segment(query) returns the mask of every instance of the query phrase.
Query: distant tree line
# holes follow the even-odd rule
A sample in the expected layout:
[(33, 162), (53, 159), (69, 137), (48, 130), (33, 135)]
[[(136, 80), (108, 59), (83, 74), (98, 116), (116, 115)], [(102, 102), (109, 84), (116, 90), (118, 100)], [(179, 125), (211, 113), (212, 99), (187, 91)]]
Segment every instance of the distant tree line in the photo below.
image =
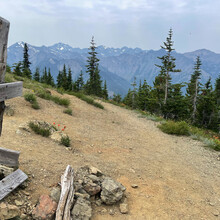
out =
[[(14, 64), (13, 68), (13, 72), (15, 75), (25, 77), (43, 83), (50, 85), (53, 87), (60, 88), (67, 91), (81, 92), (89, 95), (93, 95), (101, 98), (108, 99), (108, 93), (106, 80), (103, 85), (100, 75), (99, 64), (99, 59), (97, 58), (96, 45), (95, 47), (94, 37), (92, 37), (91, 44), (89, 49), (87, 63), (86, 68), (86, 72), (90, 76), (86, 83), (84, 80), (83, 72), (81, 71), (77, 79), (73, 82), (71, 68), (67, 68), (64, 63), (62, 70), (58, 72), (57, 78), (55, 84), (50, 68), (45, 67), (41, 75), (39, 67), (37, 67), (34, 73), (31, 72), (30, 67), (31, 62), (29, 61), (28, 46), (26, 43), (24, 44), (23, 61), (18, 63)], [(7, 72), (11, 72), (10, 66), (7, 66)]]
[[(171, 81), (171, 74), (182, 70), (176, 69), (175, 60), (171, 52), (173, 51), (172, 30), (171, 28), (168, 36), (162, 47), (166, 52), (164, 56), (157, 58), (161, 60), (161, 65), (156, 65), (160, 70), (159, 75), (155, 77), (152, 87), (148, 85), (147, 81), (141, 82), (139, 83), (139, 87), (137, 87), (136, 78), (132, 84), (132, 87), (122, 101), (121, 95), (114, 95), (113, 100), (118, 103), (122, 102), (134, 109), (138, 109), (162, 116), (166, 119), (179, 120), (185, 120), (200, 127), (204, 127), (215, 131), (220, 132), (220, 76), (216, 79), (214, 89), (211, 83), (211, 77), (203, 86), (200, 80), (202, 63), (200, 57), (198, 56), (195, 62), (191, 77), (190, 82), (173, 84)], [(186, 93), (184, 96), (182, 89), (186, 85)]]

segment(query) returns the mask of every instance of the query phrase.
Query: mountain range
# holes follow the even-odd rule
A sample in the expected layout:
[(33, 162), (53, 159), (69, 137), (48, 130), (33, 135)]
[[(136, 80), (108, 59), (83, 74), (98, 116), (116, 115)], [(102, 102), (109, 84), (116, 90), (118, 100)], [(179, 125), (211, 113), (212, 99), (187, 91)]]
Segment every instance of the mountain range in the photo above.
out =
[[(118, 48), (107, 48), (103, 46), (98, 46), (96, 51), (100, 60), (100, 74), (103, 80), (107, 80), (107, 85), (110, 96), (114, 93), (118, 93), (122, 95), (125, 95), (131, 86), (131, 82), (133, 82), (135, 76), (138, 84), (140, 80), (147, 80), (148, 84), (152, 85), (155, 77), (159, 72), (159, 68), (154, 65), (156, 64), (160, 64), (160, 60), (157, 57), (164, 55), (164, 50), (143, 50), (139, 48), (130, 48), (126, 47)], [(58, 43), (51, 46), (43, 46), (39, 47), (28, 44), (32, 73), (37, 66), (42, 70), (46, 67), (52, 69), (50, 70), (55, 80), (60, 69), (61, 71), (64, 64), (72, 69), (73, 79), (76, 79), (82, 69), (85, 80), (89, 78), (86, 72), (86, 68), (88, 53), (88, 48), (81, 49), (79, 48), (75, 48), (63, 43)], [(192, 52), (182, 53), (173, 52), (173, 55), (176, 59), (176, 67), (182, 72), (172, 73), (172, 83), (189, 82), (193, 70), (194, 64), (197, 56), (200, 56), (202, 62), (201, 71), (202, 69), (201, 82), (204, 83), (211, 77), (213, 82), (220, 74), (220, 54), (204, 49), (200, 49)], [(24, 42), (18, 42), (8, 47), (8, 57), (7, 61), (9, 65), (13, 65), (13, 64), (23, 60), (23, 54)]]

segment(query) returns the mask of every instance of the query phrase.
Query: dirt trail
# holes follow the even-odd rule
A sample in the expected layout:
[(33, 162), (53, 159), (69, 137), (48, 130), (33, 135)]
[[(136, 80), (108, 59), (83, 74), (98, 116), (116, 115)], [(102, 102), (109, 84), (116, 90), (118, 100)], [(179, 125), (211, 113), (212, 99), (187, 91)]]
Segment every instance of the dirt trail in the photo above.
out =
[[(120, 214), (117, 207), (96, 207), (93, 216), (93, 220), (116, 219), (124, 220), (167, 219), (220, 219), (216, 214), (220, 209), (220, 163), (217, 159), (218, 153), (205, 149), (200, 142), (184, 137), (171, 136), (163, 133), (158, 129), (155, 122), (148, 120), (133, 112), (110, 104), (103, 103), (105, 110), (98, 109), (74, 97), (66, 95), (71, 101), (71, 107), (73, 111), (73, 117), (63, 113), (63, 108), (51, 102), (39, 99), (41, 109), (37, 111), (32, 109), (29, 104), (21, 97), (6, 102), (15, 106), (16, 112), (14, 116), (4, 116), (3, 132), (0, 142), (0, 146), (21, 151), (20, 162), (21, 169), (34, 175), (27, 190), (31, 192), (31, 201), (36, 202), (40, 194), (48, 192), (50, 186), (58, 182), (65, 168), (69, 164), (76, 168), (88, 164), (96, 167), (119, 181), (126, 186), (129, 206), (129, 215)], [(31, 119), (45, 120), (49, 122), (68, 126), (66, 132), (70, 137), (72, 141), (73, 152), (47, 138), (32, 134), (20, 134), (16, 133), (19, 125)], [(115, 215), (109, 215), (109, 209), (114, 209)], [(130, 184), (138, 184), (138, 189), (133, 189)]]

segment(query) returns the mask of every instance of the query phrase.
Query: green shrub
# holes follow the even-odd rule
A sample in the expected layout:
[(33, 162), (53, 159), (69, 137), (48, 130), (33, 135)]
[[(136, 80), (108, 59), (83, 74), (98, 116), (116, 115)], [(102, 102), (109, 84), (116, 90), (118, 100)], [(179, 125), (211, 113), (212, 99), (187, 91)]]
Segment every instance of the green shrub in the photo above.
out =
[(41, 127), (41, 126), (34, 124), (36, 123), (31, 122), (30, 121), (29, 126), (35, 133), (45, 137), (49, 137), (51, 133), (50, 130), (51, 129)]
[(24, 96), (25, 100), (31, 103), (32, 105), (30, 106), (34, 109), (40, 109), (39, 103), (38, 103), (35, 95), (31, 93), (26, 93)]
[(182, 121), (180, 122), (168, 121), (164, 123), (163, 122), (160, 126), (159, 124), (158, 126), (164, 133), (178, 135), (188, 135), (186, 136), (190, 135), (190, 130), (189, 126), (186, 122)]
[(24, 93), (24, 99), (29, 102), (31, 103), (36, 102), (36, 96), (34, 94), (30, 93), (26, 93), (25, 95)]
[(99, 103), (94, 101), (94, 99), (83, 94), (83, 93), (70, 92), (67, 94), (73, 95), (82, 100), (88, 103), (89, 104), (90, 104), (98, 108), (103, 109), (104, 109), (104, 106)]
[(70, 147), (70, 140), (69, 136), (63, 136), (61, 139), (61, 144), (67, 147)]
[(64, 110), (63, 113), (67, 114), (72, 115), (72, 109), (68, 108)]

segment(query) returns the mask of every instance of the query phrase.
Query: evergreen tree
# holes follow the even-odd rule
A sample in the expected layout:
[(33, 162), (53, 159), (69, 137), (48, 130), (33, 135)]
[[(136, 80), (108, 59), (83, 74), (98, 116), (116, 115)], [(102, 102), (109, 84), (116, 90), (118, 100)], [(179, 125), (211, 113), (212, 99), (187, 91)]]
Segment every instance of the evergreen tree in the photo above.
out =
[(61, 88), (63, 84), (63, 80), (62, 71), (59, 71), (57, 78), (57, 88)]
[(117, 96), (114, 92), (113, 97), (113, 99), (112, 100), (117, 103), (121, 103), (122, 99), (120, 94), (117, 94)]
[(47, 84), (48, 80), (48, 76), (46, 67), (45, 67), (42, 75), (40, 81), (42, 82), (40, 83), (44, 83)]
[(20, 62), (19, 61), (16, 65), (16, 63), (13, 65), (15, 65), (13, 73), (18, 76), (22, 76), (22, 69), (21, 71), (22, 67), (22, 63)]
[(30, 66), (31, 62), (29, 61), (28, 48), (27, 44), (25, 42), (24, 47), (23, 60), (23, 64), (22, 68), (23, 74), (24, 77), (31, 78), (32, 72), (31, 74)]
[(212, 128), (216, 121), (215, 115), (217, 108), (216, 110), (215, 96), (211, 83), (211, 78), (209, 78), (209, 79), (205, 85), (201, 92), (200, 98), (198, 100), (197, 109), (196, 120), (196, 124), (208, 128)]
[(201, 73), (201, 69), (200, 68), (202, 64), (199, 56), (198, 56), (194, 65), (194, 71), (191, 77), (190, 83), (188, 83), (187, 94), (187, 95), (189, 102), (189, 110), (190, 108), (192, 122), (194, 123), (195, 121), (197, 106), (197, 101), (199, 94), (200, 89), (200, 85), (199, 81)]
[(6, 68), (6, 72), (11, 73), (11, 68), (7, 63)]
[(176, 65), (175, 66), (175, 61), (176, 59), (172, 56), (171, 52), (175, 50), (171, 47), (173, 47), (172, 35), (173, 33), (171, 28), (168, 35), (168, 36), (165, 43), (164, 41), (164, 46), (162, 46), (160, 47), (166, 51), (166, 53), (164, 56), (160, 57), (157, 57), (162, 61), (162, 65), (157, 65), (155, 66), (159, 67), (164, 74), (165, 80), (164, 98), (164, 104), (166, 104), (168, 96), (168, 94), (170, 83), (171, 78), (170, 73), (173, 72), (180, 72), (180, 70), (179, 69), (175, 69)]
[(88, 51), (89, 56), (87, 60), (88, 64), (87, 66), (86, 64), (87, 70), (86, 72), (89, 73), (89, 79), (87, 82), (85, 87), (86, 91), (87, 94), (91, 94), (95, 95), (99, 97), (102, 97), (102, 85), (101, 87), (102, 82), (99, 73), (99, 64), (98, 66), (99, 59), (97, 58), (96, 45), (95, 47), (94, 37), (92, 37), (90, 49), (89, 53)]
[(68, 86), (68, 90), (71, 91), (73, 86), (72, 77), (72, 73), (70, 67), (68, 70), (67, 82)]
[(220, 73), (219, 76), (216, 80), (215, 85), (215, 89), (214, 93), (215, 95), (216, 111), (215, 116), (216, 120), (215, 121), (216, 123), (214, 125), (214, 129), (220, 133)]
[(67, 73), (65, 64), (64, 63), (62, 74), (62, 86), (61, 86), (64, 90), (68, 90), (69, 88), (68, 82), (67, 79)]
[(134, 106), (133, 105), (132, 99), (133, 93), (133, 91), (129, 88), (127, 95), (124, 97), (123, 102), (124, 104), (130, 107)]
[(55, 85), (54, 80), (51, 74), (50, 67), (48, 70), (47, 80), (47, 84), (52, 86), (53, 88)]
[(136, 77), (134, 77), (134, 80), (131, 84), (131, 85), (133, 88), (133, 90), (131, 92), (131, 96), (132, 106), (131, 104), (132, 109), (138, 108), (137, 107), (137, 89), (136, 85), (137, 87), (136, 81)]
[(104, 95), (102, 95), (104, 99), (108, 100), (108, 93), (106, 79), (105, 81), (102, 93)]
[(33, 79), (38, 82), (40, 82), (40, 72), (38, 67), (37, 67), (34, 74)]
[(150, 88), (150, 87), (147, 83), (145, 79), (143, 84), (142, 86), (140, 81), (140, 84), (138, 92), (138, 108), (144, 111), (146, 111), (148, 109), (149, 105)]
[(82, 69), (80, 73), (80, 74), (77, 81), (78, 81), (79, 88), (79, 92), (81, 90), (83, 90), (84, 84), (83, 74)]

